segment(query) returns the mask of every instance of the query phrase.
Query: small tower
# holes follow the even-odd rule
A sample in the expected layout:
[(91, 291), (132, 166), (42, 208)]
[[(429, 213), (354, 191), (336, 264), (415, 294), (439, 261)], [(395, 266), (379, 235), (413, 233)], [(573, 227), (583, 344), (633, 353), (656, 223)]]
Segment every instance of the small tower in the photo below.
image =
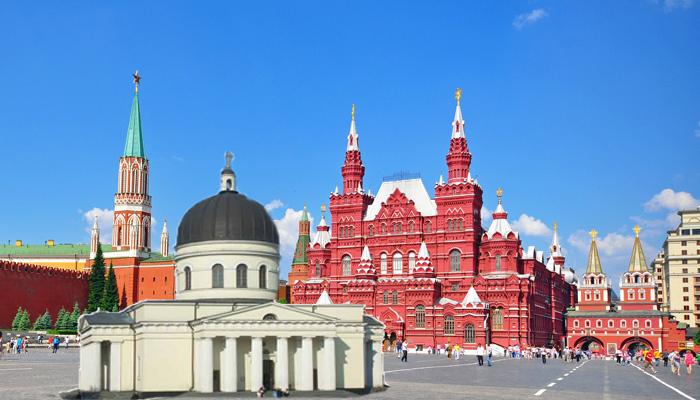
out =
[(100, 244), (98, 217), (95, 215), (93, 226), (91, 232), (91, 236), (90, 257), (91, 259), (95, 257), (98, 247)]
[(417, 278), (431, 278), (435, 277), (435, 273), (434, 269), (432, 265), (431, 257), (429, 253), (425, 242), (423, 241), (421, 244), (417, 258), (416, 264), (413, 271), (413, 276)]
[(308, 251), (310, 240), (310, 223), (308, 215), (307, 207), (305, 204), (303, 210), (298, 226), (299, 232), (293, 259), (291, 266), (291, 270), (288, 275), (288, 279), (290, 284), (290, 298), (293, 298), (294, 284), (297, 280), (303, 280), (307, 278), (308, 274), (309, 264)]
[(228, 151), (224, 154), (226, 162), (225, 166), (221, 172), (220, 187), (220, 191), (236, 191), (236, 176), (234, 172), (231, 167), (231, 163), (234, 157), (233, 152)]
[(309, 249), (307, 254), (308, 260), (308, 266), (307, 277), (312, 278), (319, 278), (330, 275), (328, 269), (331, 256), (331, 251), (330, 247), (331, 239), (330, 229), (325, 219), (326, 205), (321, 205), (321, 217), (319, 223), (316, 228), (316, 232), (309, 245)]
[(550, 258), (554, 266), (559, 266), (559, 271), (561, 271), (564, 266), (565, 262), (565, 258), (562, 251), (558, 236), (558, 225), (555, 221), (553, 224), (553, 233), (552, 242), (550, 246)]
[(341, 171), (343, 178), (343, 194), (355, 193), (361, 187), (365, 169), (361, 159), (361, 155), (359, 145), (359, 137), (356, 130), (355, 119), (355, 106), (353, 103), (352, 108), (350, 129), (347, 137), (347, 141), (345, 161)]
[(164, 220), (164, 222), (161, 234), (160, 243), (161, 255), (164, 257), (168, 257), (169, 253), (169, 235), (167, 227), (167, 220)]
[(469, 171), (472, 157), (467, 145), (464, 122), (460, 104), (462, 92), (459, 87), (455, 92), (456, 105), (455, 114), (452, 124), (452, 131), (449, 151), (446, 158), (448, 169), (448, 183), (452, 183), (463, 182), (467, 180), (469, 176)]
[(377, 279), (376, 270), (373, 263), (369, 248), (365, 245), (363, 249), (357, 269), (355, 275), (354, 279), (366, 279), (375, 280)]
[(488, 230), (482, 234), (481, 253), (479, 263), (481, 273), (522, 273), (520, 264), (519, 263), (521, 242), (518, 233), (513, 230), (507, 219), (508, 215), (502, 205), (503, 190), (500, 187), (496, 192), (498, 199), (498, 204), (492, 215), (493, 219)]
[(656, 294), (657, 286), (653, 275), (648, 269), (639, 235), (640, 229), (638, 225), (633, 228), (635, 235), (631, 258), (628, 265), (628, 269), (621, 278), (620, 287), (621, 291), (620, 298), (619, 310), (657, 310)]
[(114, 249), (118, 251), (128, 250), (138, 257), (147, 257), (151, 247), (150, 239), (151, 231), (151, 197), (149, 193), (149, 163), (145, 153), (141, 122), (139, 99), (139, 85), (141, 78), (137, 71), (133, 76), (135, 89), (124, 152), (119, 161), (118, 189), (114, 199), (114, 216), (112, 244)]
[(578, 301), (576, 307), (577, 310), (595, 311), (606, 311), (610, 310), (612, 299), (610, 281), (602, 269), (596, 242), (598, 232), (594, 229), (590, 231), (591, 241), (589, 252), (587, 269), (583, 277), (583, 282), (579, 285), (578, 296)]

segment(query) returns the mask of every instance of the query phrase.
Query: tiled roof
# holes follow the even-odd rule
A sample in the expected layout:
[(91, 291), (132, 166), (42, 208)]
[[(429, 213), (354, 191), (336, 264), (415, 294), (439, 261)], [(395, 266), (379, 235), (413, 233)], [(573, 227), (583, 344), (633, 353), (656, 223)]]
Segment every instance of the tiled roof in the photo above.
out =
[[(0, 257), (9, 255), (26, 257), (39, 256), (67, 256), (80, 255), (89, 256), (90, 252), (90, 244), (60, 244), (49, 246), (44, 244), (36, 245), (27, 244), (29, 245), (18, 246), (12, 245), (0, 245)], [(101, 247), (103, 252), (108, 252), (112, 251), (112, 246), (108, 244), (102, 244)]]

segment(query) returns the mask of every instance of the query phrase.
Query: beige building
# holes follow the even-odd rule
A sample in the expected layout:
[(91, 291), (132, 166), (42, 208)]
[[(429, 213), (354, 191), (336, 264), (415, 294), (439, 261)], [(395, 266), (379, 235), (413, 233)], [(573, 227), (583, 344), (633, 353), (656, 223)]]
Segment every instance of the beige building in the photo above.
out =
[(679, 211), (681, 222), (677, 229), (669, 231), (662, 249), (653, 262), (654, 274), (661, 283), (657, 289), (661, 296), (663, 309), (671, 312), (678, 321), (685, 323), (692, 327), (700, 326), (700, 207), (695, 209)]
[(81, 335), (79, 389), (83, 392), (105, 391), (150, 393), (167, 392), (218, 392), (257, 391), (261, 387), (302, 391), (343, 389), (366, 390), (382, 386), (383, 366), (382, 342), (385, 326), (366, 314), (362, 305), (331, 304), (327, 295), (323, 304), (290, 305), (275, 303), (279, 277), (279, 237), (274, 223), (262, 205), (238, 193), (229, 158), (221, 176), (221, 189), (219, 193), (196, 204), (185, 214), (179, 226), (175, 259), (175, 300), (148, 300), (139, 302), (118, 313), (98, 312), (81, 316), (78, 327)]

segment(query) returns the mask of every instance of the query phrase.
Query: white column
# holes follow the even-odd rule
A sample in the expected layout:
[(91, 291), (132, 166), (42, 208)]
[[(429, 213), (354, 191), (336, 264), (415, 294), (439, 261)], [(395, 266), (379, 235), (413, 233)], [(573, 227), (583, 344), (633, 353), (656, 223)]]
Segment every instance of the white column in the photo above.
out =
[(80, 343), (80, 358), (79, 381), (79, 387), (82, 392), (99, 392), (101, 389), (101, 342), (97, 341), (89, 343)]
[(288, 337), (277, 337), (277, 359), (275, 365), (275, 385), (281, 389), (289, 388), (289, 367), (288, 344)]
[[(381, 341), (372, 341), (372, 347), (373, 351), (371, 363), (373, 380), (373, 387), (383, 387), (384, 383), (384, 362), (383, 358), (382, 345)], [(371, 360), (367, 360), (368, 363)]]
[(323, 380), (319, 379), (319, 390), (336, 390), (336, 378), (335, 345), (335, 337), (324, 337), (324, 343), (323, 356), (324, 360), (323, 370), (322, 374)]
[(201, 338), (197, 341), (199, 342), (197, 358), (198, 360), (196, 372), (198, 376), (197, 389), (198, 392), (209, 393), (213, 392), (213, 338)]
[(256, 392), (263, 384), (263, 337), (251, 337), (251, 391)]
[(297, 388), (297, 390), (306, 391), (313, 391), (313, 337), (302, 337), (301, 356), (301, 372), (300, 374), (301, 378)]
[(109, 359), (110, 363), (109, 368), (110, 380), (109, 378), (110, 386), (109, 391), (121, 391), (121, 342), (110, 342), (110, 357)]
[(222, 392), (237, 392), (237, 338), (235, 337), (227, 337), (226, 340), (220, 375), (221, 387)]

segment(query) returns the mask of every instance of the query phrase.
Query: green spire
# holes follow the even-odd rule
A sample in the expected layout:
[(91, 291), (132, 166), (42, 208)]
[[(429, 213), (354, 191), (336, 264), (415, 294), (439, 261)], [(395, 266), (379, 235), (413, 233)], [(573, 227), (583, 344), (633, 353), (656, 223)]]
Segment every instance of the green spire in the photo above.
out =
[(589, 252), (588, 263), (586, 274), (594, 274), (599, 275), (603, 273), (598, 251), (596, 243), (596, 238), (598, 233), (596, 230), (592, 230), (590, 233), (592, 239), (590, 248)]
[(302, 218), (301, 216), (301, 221), (309, 221), (307, 209), (307, 205), (305, 204), (303, 209)]
[(308, 265), (308, 256), (307, 251), (310, 241), (310, 224), (306, 205), (305, 204), (303, 211), (299, 224), (299, 234), (297, 242), (293, 260), (291, 265)]
[(129, 124), (126, 143), (123, 157), (138, 157), (145, 158), (145, 154), (142, 134), (140, 110), (138, 97), (139, 85), (141, 77), (139, 75), (137, 70), (133, 76), (135, 87), (135, 94), (133, 99)]
[(639, 233), (640, 229), (637, 225), (634, 228), (635, 235), (635, 239), (634, 243), (631, 257), (629, 262), (628, 271), (631, 272), (647, 272), (648, 270), (641, 242), (639, 238)]

